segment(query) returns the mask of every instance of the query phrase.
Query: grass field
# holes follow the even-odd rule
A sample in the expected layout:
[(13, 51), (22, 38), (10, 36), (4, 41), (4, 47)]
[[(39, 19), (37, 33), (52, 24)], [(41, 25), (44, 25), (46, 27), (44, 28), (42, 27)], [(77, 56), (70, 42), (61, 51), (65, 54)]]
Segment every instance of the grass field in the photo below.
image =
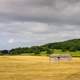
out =
[(80, 59), (78, 58), (73, 58), (72, 61), (68, 62), (53, 63), (49, 63), (48, 57), (38, 56), (0, 56), (0, 80), (80, 80)]

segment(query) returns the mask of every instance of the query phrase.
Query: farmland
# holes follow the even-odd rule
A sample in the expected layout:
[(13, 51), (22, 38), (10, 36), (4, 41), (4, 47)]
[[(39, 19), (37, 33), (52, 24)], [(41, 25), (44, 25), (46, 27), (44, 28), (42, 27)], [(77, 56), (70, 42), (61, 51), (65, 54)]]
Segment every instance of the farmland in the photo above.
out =
[(60, 63), (52, 62), (50, 63), (48, 59), (48, 57), (40, 56), (0, 56), (0, 80), (80, 80), (80, 59), (78, 58), (73, 58), (72, 61), (68, 62), (58, 62)]

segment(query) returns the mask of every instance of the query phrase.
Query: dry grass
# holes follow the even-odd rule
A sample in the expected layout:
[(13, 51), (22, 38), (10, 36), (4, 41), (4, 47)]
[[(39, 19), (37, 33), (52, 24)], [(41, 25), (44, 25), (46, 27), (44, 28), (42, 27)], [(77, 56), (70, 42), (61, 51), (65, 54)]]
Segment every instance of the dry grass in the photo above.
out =
[(78, 58), (74, 58), (71, 62), (67, 62), (53, 63), (49, 63), (48, 58), (49, 57), (35, 56), (0, 56), (0, 80), (80, 80), (80, 59)]

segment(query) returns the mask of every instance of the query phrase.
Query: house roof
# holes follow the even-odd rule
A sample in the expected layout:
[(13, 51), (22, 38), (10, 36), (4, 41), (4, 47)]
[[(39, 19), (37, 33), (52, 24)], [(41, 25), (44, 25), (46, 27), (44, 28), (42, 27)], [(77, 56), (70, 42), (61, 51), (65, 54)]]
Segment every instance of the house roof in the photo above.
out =
[(54, 57), (63, 56), (72, 56), (69, 54), (52, 54), (48, 56)]

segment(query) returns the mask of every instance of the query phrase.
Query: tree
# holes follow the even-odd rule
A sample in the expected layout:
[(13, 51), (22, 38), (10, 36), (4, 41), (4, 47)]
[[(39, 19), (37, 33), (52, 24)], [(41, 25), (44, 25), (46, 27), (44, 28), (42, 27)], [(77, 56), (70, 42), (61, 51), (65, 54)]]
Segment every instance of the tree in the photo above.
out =
[(1, 51), (0, 52), (4, 55), (10, 54), (9, 53), (9, 51), (7, 50), (3, 50)]
[(49, 55), (53, 53), (53, 50), (51, 49), (47, 49), (47, 55)]

